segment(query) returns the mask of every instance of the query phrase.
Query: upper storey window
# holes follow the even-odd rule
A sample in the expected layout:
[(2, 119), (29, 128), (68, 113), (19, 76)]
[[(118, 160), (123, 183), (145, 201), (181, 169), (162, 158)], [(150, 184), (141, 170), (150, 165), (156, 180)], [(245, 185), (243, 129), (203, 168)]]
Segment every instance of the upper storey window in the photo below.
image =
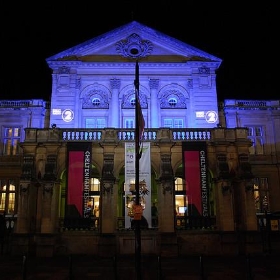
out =
[(170, 98), (168, 101), (169, 105), (175, 107), (177, 103), (177, 99), (175, 98)]
[(136, 104), (136, 100), (137, 99), (133, 98), (130, 100), (130, 104), (133, 106), (137, 105)]
[(17, 127), (5, 127), (4, 130), (4, 152), (3, 150), (4, 155), (17, 155), (19, 152), (19, 145), (21, 133), (21, 129)]
[(106, 119), (104, 118), (86, 118), (85, 120), (85, 124), (86, 128), (104, 128), (106, 125)]
[(262, 127), (258, 126), (254, 127), (248, 127), (248, 136), (251, 141), (252, 141), (253, 145), (250, 149), (250, 153), (253, 154), (263, 154), (264, 152), (264, 147), (263, 149), (264, 143), (264, 138), (263, 131)]
[(177, 118), (164, 118), (163, 121), (163, 127), (174, 128), (183, 128), (184, 124), (183, 119)]
[(99, 106), (100, 104), (101, 103), (99, 98), (93, 98), (92, 101), (92, 105), (95, 106)]

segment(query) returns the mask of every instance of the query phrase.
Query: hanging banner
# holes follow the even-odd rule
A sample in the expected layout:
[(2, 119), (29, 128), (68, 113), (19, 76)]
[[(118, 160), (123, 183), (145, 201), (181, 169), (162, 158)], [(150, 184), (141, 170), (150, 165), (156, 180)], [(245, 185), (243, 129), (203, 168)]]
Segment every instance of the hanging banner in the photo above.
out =
[(207, 160), (206, 156), (207, 152), (206, 142), (183, 142), (182, 145), (183, 159), (184, 173), (184, 177), (186, 184), (186, 193), (188, 204), (188, 215), (193, 216), (201, 215), (205, 217), (209, 216), (209, 189), (207, 183)]
[[(139, 163), (139, 202), (141, 205), (143, 210), (142, 213), (142, 217), (143, 223), (147, 221), (148, 227), (151, 227), (151, 170), (150, 147), (150, 143), (146, 142), (143, 142), (142, 150), (142, 154)], [(135, 182), (135, 162), (136, 158), (135, 151), (135, 143), (127, 142), (125, 145), (125, 228), (131, 228), (131, 223), (134, 218), (134, 212), (136, 199)]]
[(67, 194), (66, 217), (80, 217), (85, 218), (89, 217), (90, 211), (88, 207), (89, 200), (90, 182), (91, 153), (91, 143), (70, 143), (67, 147), (68, 155), (68, 159), (67, 190)]

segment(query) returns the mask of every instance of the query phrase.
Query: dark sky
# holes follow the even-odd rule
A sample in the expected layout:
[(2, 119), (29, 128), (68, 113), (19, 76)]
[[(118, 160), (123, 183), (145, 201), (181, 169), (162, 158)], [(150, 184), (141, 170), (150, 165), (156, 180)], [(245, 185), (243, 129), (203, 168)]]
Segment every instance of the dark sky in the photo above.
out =
[(250, 5), (242, 1), (181, 1), (177, 0), (169, 1), (113, 1), (113, 4), (108, 1), (50, 1), (35, 1), (35, 5), (25, 4), (29, 1), (6, 1), (10, 3), (0, 5), (1, 21), (1, 62), (0, 99), (20, 99), (41, 98), (49, 100), (51, 93), (51, 72), (46, 62), (46, 58), (72, 47), (134, 20), (218, 57), (223, 61), (217, 73), (217, 84), (218, 96), (220, 100), (227, 98), (240, 99), (280, 99), (276, 77), (277, 69), (277, 47), (279, 35), (276, 1), (255, 1)]

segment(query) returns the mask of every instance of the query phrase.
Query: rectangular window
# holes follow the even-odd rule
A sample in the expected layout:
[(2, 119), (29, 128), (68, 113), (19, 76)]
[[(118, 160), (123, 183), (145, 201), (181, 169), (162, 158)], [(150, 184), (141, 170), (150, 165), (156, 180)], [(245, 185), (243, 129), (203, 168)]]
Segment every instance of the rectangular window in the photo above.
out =
[(183, 179), (181, 178), (177, 178), (175, 181), (175, 191), (183, 191), (184, 190)]
[(264, 213), (265, 211), (269, 211), (270, 207), (269, 198), (269, 191), (268, 178), (255, 178), (254, 187), (255, 209), (256, 208), (256, 213)]
[(124, 128), (134, 128), (134, 119), (132, 119), (126, 118), (124, 121)]
[(163, 119), (163, 127), (176, 128), (183, 128), (183, 119), (175, 118), (173, 119)]
[(92, 118), (88, 119), (88, 118), (85, 120), (86, 124), (86, 128), (102, 128), (106, 127), (106, 122), (105, 118)]
[(21, 129), (17, 127), (5, 127), (4, 130), (4, 136), (3, 140), (4, 144), (4, 152), (3, 150), (4, 155), (17, 155), (19, 152), (19, 146), (21, 134)]
[(163, 127), (167, 127), (172, 128), (173, 126), (173, 124), (172, 119), (164, 119), (163, 122)]
[(183, 120), (181, 119), (174, 119), (174, 123), (173, 127), (176, 128), (183, 128)]
[(255, 127), (248, 127), (248, 137), (252, 142), (253, 144), (251, 148), (250, 146), (250, 154), (263, 154), (264, 152), (264, 138), (263, 131), (262, 127), (257, 126)]
[(1, 213), (5, 213), (7, 215), (11, 215), (15, 214), (15, 191), (16, 193), (15, 184), (12, 180), (0, 180), (0, 211)]

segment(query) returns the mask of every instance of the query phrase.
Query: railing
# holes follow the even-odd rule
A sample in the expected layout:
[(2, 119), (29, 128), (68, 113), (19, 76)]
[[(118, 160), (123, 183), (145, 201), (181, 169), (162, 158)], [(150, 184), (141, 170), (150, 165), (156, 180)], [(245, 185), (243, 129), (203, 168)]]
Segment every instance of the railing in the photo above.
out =
[[(63, 142), (80, 141), (103, 142), (135, 141), (135, 129), (103, 128), (105, 129), (82, 129), (84, 128), (75, 129), (53, 128), (47, 129), (25, 128), (25, 142)], [(146, 128), (142, 137), (142, 141), (147, 141), (151, 142), (158, 141), (162, 142), (167, 141), (205, 141), (211, 139), (211, 133), (213, 129), (209, 128), (199, 128), (201, 129), (193, 128), (178, 129), (162, 128), (154, 129)]]
[(266, 109), (273, 110), (279, 110), (280, 108), (280, 101), (278, 100), (262, 101), (264, 100), (241, 100), (231, 99), (227, 99), (221, 104), (219, 104), (219, 109), (229, 108), (233, 109), (244, 110), (248, 109), (261, 110), (268, 110)]
[(31, 107), (43, 107), (47, 109), (51, 108), (50, 107), (50, 102), (46, 101), (45, 101), (42, 99), (31, 99), (29, 100), (1, 100), (0, 103), (0, 107), (3, 108), (19, 108), (26, 107), (24, 108)]
[[(176, 216), (175, 219), (175, 229), (178, 230), (215, 230), (216, 228), (216, 217), (203, 217), (197, 216), (199, 217), (185, 216)], [(119, 217), (118, 219), (117, 226), (117, 230), (128, 230), (132, 228), (125, 228), (125, 221), (124, 217)], [(157, 226), (153, 227), (149, 229), (157, 229)]]
[(176, 220), (175, 227), (178, 230), (204, 230), (209, 229), (207, 230), (212, 230), (216, 229), (216, 217), (210, 217), (194, 216), (196, 217), (188, 216), (178, 216), (174, 219)]
[(91, 230), (98, 231), (99, 229), (99, 218), (95, 217), (92, 217), (88, 218), (65, 218), (60, 221), (60, 226), (63, 231), (74, 231), (87, 230)]

